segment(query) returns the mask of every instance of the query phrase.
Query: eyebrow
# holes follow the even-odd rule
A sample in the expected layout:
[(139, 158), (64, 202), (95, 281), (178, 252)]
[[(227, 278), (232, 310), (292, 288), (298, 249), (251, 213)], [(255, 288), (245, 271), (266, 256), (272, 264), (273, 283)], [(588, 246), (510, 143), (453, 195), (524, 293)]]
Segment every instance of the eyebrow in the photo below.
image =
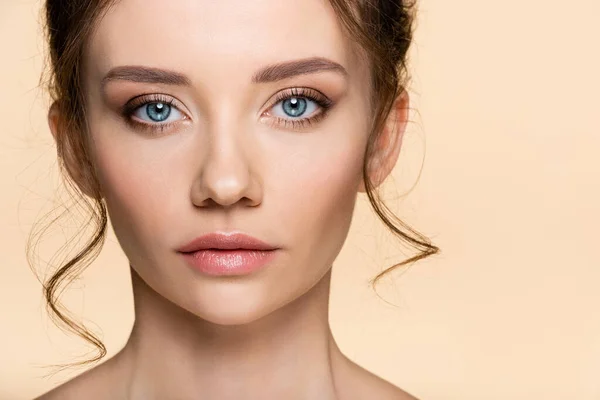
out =
[[(313, 57), (304, 59), (288, 61), (274, 64), (266, 66), (254, 73), (251, 79), (251, 83), (267, 83), (274, 82), (290, 78), (296, 76), (327, 71), (332, 71), (345, 76), (349, 75), (346, 70), (341, 64), (322, 57)], [(191, 79), (185, 75), (174, 71), (156, 68), (140, 66), (119, 66), (111, 69), (104, 77), (100, 83), (103, 89), (108, 82), (121, 80), (133, 82), (162, 84), (180, 86), (191, 86)]]
[(252, 83), (261, 83), (274, 82), (296, 76), (326, 71), (332, 71), (347, 76), (348, 74), (345, 68), (337, 62), (321, 57), (314, 57), (310, 58), (284, 62), (271, 65), (262, 68), (254, 74), (251, 80)]

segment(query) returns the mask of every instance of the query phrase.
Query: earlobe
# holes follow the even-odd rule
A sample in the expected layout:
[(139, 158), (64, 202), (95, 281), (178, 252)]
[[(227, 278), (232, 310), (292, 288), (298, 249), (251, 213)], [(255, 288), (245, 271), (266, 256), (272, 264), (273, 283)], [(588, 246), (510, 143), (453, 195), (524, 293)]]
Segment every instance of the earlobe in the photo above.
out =
[[(403, 136), (408, 122), (409, 104), (409, 96), (406, 90), (403, 90), (401, 94), (397, 97), (384, 125), (383, 129), (375, 144), (375, 148), (374, 153), (369, 163), (369, 175), (374, 187), (378, 187), (388, 176), (391, 173), (397, 162), (402, 144)], [(361, 180), (358, 191), (363, 193), (366, 192), (364, 181)]]
[(50, 107), (48, 114), (48, 122), (50, 130), (55, 141), (57, 140), (60, 112), (59, 107), (57, 102), (55, 100)]
[(77, 150), (73, 146), (73, 141), (69, 139), (69, 134), (61, 130), (65, 129), (63, 122), (64, 115), (62, 113), (59, 103), (55, 101), (51, 106), (48, 113), (48, 124), (57, 146), (58, 155), (62, 160), (68, 174), (82, 192), (90, 198), (94, 197), (89, 185), (89, 177), (86, 178), (86, 168), (77, 156)]

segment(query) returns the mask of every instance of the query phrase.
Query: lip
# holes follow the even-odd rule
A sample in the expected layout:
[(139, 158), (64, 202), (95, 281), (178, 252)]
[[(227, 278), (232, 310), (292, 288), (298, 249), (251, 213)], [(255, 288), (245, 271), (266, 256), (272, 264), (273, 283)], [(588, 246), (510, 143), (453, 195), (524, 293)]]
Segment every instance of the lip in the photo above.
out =
[(251, 236), (241, 233), (228, 233), (214, 232), (198, 237), (187, 244), (179, 248), (178, 251), (182, 253), (191, 253), (196, 251), (213, 249), (218, 250), (236, 250), (240, 249), (247, 250), (260, 250), (264, 251), (275, 250), (278, 248)]
[(192, 268), (207, 275), (218, 276), (247, 275), (263, 267), (276, 256), (278, 248), (253, 237), (240, 233), (212, 233), (197, 238), (177, 250)]

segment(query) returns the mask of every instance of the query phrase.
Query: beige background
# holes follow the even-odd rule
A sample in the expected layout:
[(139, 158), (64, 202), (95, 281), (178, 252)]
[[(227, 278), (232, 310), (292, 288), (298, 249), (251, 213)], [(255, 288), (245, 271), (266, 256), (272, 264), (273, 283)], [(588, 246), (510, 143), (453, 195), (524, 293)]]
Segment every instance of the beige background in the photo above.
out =
[[(341, 349), (362, 365), (425, 400), (434, 399), (600, 399), (600, 257), (598, 253), (600, 145), (600, 78), (600, 1), (510, 0), (499, 2), (476, 0), (421, 0), (421, 13), (413, 54), (413, 120), (393, 180), (386, 187), (390, 204), (402, 218), (433, 239), (443, 252), (384, 282), (379, 290), (386, 303), (369, 288), (366, 281), (384, 267), (404, 259), (401, 249), (372, 213), (365, 198), (361, 196), (348, 241), (334, 267), (331, 322)], [(0, 278), (0, 400), (28, 399), (47, 390), (81, 370), (74, 370), (46, 379), (40, 365), (65, 362), (87, 350), (82, 341), (55, 329), (45, 314), (39, 285), (27, 266), (24, 255), (26, 238), (32, 223), (61, 201), (54, 149), (45, 119), (45, 95), (36, 88), (42, 62), (38, 20), (39, 1), (1, 0), (0, 33), (3, 42), (0, 64), (0, 245), (3, 263)], [(132, 323), (132, 303), (125, 261), (112, 232), (101, 256), (68, 294), (70, 308), (100, 330), (111, 355), (124, 343)], [(42, 260), (49, 260), (81, 218), (65, 218), (42, 246)], [(415, 189), (400, 199), (415, 184), (424, 155), (425, 165)]]

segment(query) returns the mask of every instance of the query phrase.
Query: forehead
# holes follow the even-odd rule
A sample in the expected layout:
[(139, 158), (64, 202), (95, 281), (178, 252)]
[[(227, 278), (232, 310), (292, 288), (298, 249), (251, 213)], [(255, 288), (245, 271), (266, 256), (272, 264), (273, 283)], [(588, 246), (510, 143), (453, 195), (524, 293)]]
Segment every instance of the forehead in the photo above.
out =
[(247, 78), (259, 67), (267, 63), (317, 56), (326, 57), (343, 65), (351, 75), (359, 73), (356, 45), (343, 32), (339, 21), (328, 0), (145, 0), (119, 0), (109, 11), (100, 22), (86, 49), (86, 58), (93, 72), (99, 75), (117, 65), (144, 65), (173, 69), (189, 73), (193, 77), (201, 71), (207, 74), (209, 70), (230, 76), (243, 76)]

